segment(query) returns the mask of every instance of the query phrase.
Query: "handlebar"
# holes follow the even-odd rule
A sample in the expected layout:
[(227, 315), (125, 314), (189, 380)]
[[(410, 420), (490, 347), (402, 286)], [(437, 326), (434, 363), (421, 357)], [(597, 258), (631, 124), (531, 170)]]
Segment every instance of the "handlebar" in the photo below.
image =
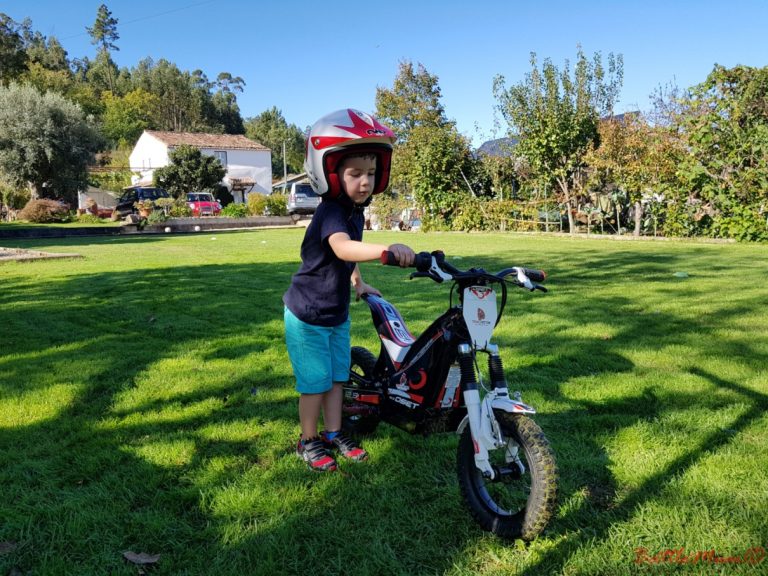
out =
[[(446, 280), (452, 280), (462, 284), (470, 284), (474, 282), (509, 282), (528, 289), (532, 291), (537, 289), (546, 292), (546, 288), (537, 284), (546, 281), (546, 274), (543, 270), (514, 267), (505, 269), (495, 274), (489, 273), (482, 269), (473, 268), (465, 271), (460, 270), (445, 260), (445, 254), (441, 251), (429, 252), (417, 252), (413, 265), (418, 271), (411, 274), (411, 278), (418, 277), (428, 277), (437, 282), (442, 282)], [(382, 252), (380, 260), (385, 265), (395, 266), (399, 265), (394, 255), (391, 251), (386, 250)], [(515, 280), (509, 280), (505, 277), (515, 275)]]

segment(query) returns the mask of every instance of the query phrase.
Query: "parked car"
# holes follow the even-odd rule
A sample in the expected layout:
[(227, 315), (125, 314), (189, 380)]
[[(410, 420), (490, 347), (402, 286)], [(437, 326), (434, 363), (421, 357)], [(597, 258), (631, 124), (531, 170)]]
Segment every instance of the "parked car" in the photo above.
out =
[(164, 189), (155, 187), (148, 187), (135, 186), (124, 189), (113, 212), (113, 217), (116, 215), (122, 218), (129, 214), (137, 213), (138, 209), (133, 205), (140, 201), (154, 201), (161, 198), (168, 198), (171, 196)]
[(220, 203), (215, 199), (211, 193), (205, 192), (189, 192), (186, 196), (187, 204), (192, 211), (193, 215), (197, 217), (202, 216), (216, 216), (220, 214), (222, 207)]
[(294, 215), (305, 214), (303, 215), (313, 214), (321, 202), (321, 198), (314, 191), (309, 183), (293, 183), (287, 201), (287, 210), (289, 215)]

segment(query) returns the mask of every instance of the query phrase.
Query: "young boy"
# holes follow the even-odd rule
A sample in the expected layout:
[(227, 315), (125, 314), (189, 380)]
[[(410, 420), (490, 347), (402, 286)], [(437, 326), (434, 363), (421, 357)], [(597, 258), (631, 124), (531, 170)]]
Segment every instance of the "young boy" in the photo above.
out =
[[(379, 259), (383, 250), (392, 251), (401, 267), (412, 265), (415, 256), (413, 250), (402, 244), (384, 245), (363, 243), (364, 210), (371, 201), (372, 195), (383, 191), (388, 185), (394, 133), (369, 115), (350, 108), (331, 113), (318, 120), (310, 130), (304, 167), (314, 189), (323, 199), (306, 231), (301, 248), (302, 263), (284, 296), (286, 341), (298, 391), (301, 434), (296, 450), (312, 470), (331, 471), (337, 467), (332, 451), (354, 461), (366, 460), (368, 454), (341, 430), (342, 416), (343, 383), (348, 380), (350, 363), (350, 340), (349, 327), (350, 281), (358, 300), (364, 293), (381, 294), (364, 282), (357, 263)], [(318, 436), (318, 422), (322, 411), (325, 430)]]

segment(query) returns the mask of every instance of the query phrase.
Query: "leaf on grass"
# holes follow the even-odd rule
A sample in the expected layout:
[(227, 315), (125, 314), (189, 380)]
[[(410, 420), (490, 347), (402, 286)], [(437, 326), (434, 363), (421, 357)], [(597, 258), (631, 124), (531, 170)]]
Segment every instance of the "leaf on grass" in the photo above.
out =
[(17, 543), (9, 541), (0, 542), (0, 555), (5, 555), (3, 554), (9, 553), (15, 550), (17, 546)]
[(160, 558), (159, 554), (155, 555), (151, 555), (146, 553), (137, 553), (130, 551), (124, 551), (122, 554), (125, 559), (134, 564), (143, 565), (154, 564), (158, 562)]

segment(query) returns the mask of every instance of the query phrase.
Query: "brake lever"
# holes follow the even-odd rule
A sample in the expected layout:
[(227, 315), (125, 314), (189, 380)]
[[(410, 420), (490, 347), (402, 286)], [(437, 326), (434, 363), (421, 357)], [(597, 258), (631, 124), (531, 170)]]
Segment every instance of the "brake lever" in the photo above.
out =
[(538, 284), (534, 284), (534, 288), (530, 291), (537, 290), (539, 290), (546, 293), (548, 290), (547, 288), (543, 286)]
[(429, 278), (438, 283), (442, 283), (444, 278), (439, 277), (430, 271), (428, 272), (414, 272), (409, 275), (409, 279), (412, 279), (421, 277), (425, 277)]

